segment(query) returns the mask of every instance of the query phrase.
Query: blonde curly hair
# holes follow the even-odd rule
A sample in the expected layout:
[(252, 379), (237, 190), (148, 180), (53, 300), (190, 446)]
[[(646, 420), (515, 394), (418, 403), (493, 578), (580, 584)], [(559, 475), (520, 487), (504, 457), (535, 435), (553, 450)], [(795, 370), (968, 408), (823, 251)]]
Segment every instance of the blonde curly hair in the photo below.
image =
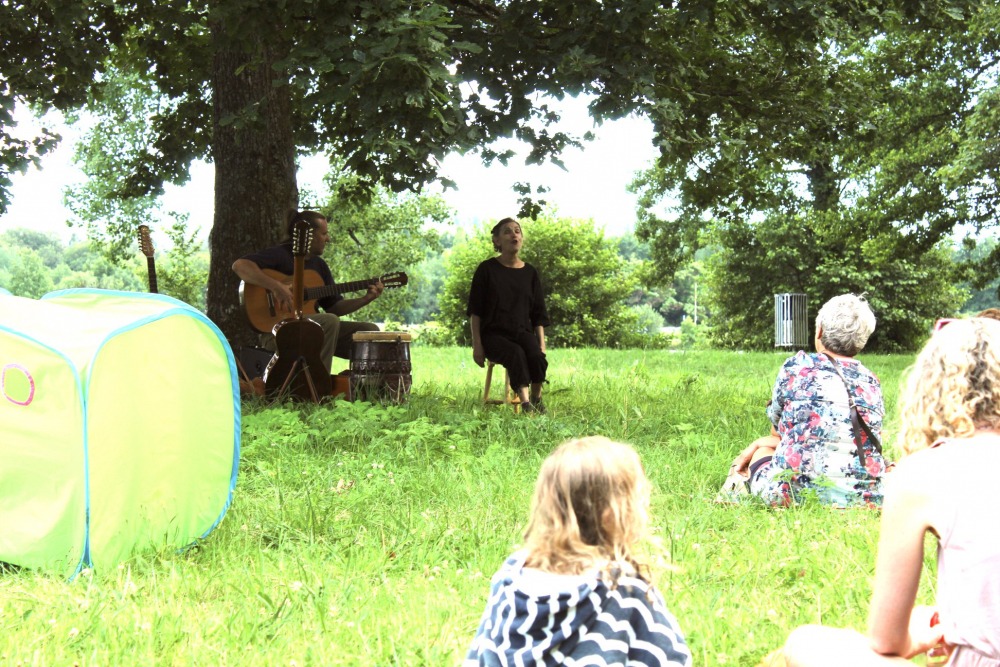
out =
[(901, 401), (899, 443), (903, 452), (910, 453), (926, 448), (941, 438), (970, 438), (978, 428), (1000, 428), (1000, 321), (982, 318), (971, 318), (952, 322), (932, 335), (909, 372)]
[(544, 461), (536, 484), (529, 523), (524, 533), (525, 565), (549, 572), (563, 574), (580, 574), (597, 566), (609, 574), (613, 586), (624, 564), (632, 573), (649, 580), (648, 567), (638, 561), (632, 550), (647, 534), (650, 487), (637, 453), (631, 446), (599, 436), (592, 436), (564, 442)]

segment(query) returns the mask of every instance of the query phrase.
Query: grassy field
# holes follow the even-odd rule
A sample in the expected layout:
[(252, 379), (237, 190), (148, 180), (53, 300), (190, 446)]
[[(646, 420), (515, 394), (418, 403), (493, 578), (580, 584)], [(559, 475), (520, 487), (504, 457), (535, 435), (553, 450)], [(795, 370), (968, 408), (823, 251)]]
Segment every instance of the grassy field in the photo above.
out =
[[(819, 622), (864, 628), (880, 516), (869, 510), (830, 511), (814, 505), (776, 511), (757, 504), (724, 507), (710, 502), (737, 450), (768, 429), (763, 407), (784, 354), (615, 350), (552, 350), (546, 416), (520, 417), (504, 406), (481, 406), (484, 371), (472, 363), (469, 349), (413, 348), (413, 391), (402, 407), (338, 401), (325, 406), (244, 404), (242, 459), (234, 503), (220, 527), (193, 550), (141, 554), (112, 570), (85, 572), (72, 582), (36, 571), (0, 573), (0, 665), (454, 665), (462, 658), (482, 613), (490, 576), (519, 540), (540, 460), (562, 440), (596, 433), (635, 444), (654, 484), (653, 516), (658, 546), (652, 549), (657, 582), (685, 632), (697, 665), (753, 665), (800, 623)], [(890, 417), (887, 438), (891, 443), (899, 381), (910, 357), (861, 357), (882, 378)], [(932, 598), (931, 581), (923, 582), (921, 599)]]

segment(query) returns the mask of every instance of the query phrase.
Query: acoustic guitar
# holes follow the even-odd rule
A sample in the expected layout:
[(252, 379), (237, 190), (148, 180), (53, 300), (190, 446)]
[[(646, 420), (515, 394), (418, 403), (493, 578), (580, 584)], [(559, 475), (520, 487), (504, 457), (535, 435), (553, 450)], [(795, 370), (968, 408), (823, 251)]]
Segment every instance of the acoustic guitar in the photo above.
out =
[[(405, 286), (408, 282), (407, 274), (401, 272), (389, 273), (376, 278), (326, 285), (318, 272), (306, 268), (304, 272), (304, 286), (302, 312), (307, 316), (317, 312), (317, 301), (326, 297), (356, 291), (367, 290), (369, 286), (380, 280), (387, 289)], [(239, 290), (240, 301), (250, 325), (257, 331), (263, 333), (270, 333), (276, 324), (292, 314), (280, 309), (272, 292), (264, 288), (241, 281)], [(293, 277), (275, 270), (263, 269), (265, 274), (287, 285), (292, 285)]]
[(276, 350), (264, 373), (265, 394), (269, 396), (280, 396), (288, 392), (292, 397), (319, 402), (321, 398), (329, 396), (332, 390), (332, 379), (320, 356), (324, 340), (323, 329), (318, 323), (306, 318), (303, 313), (304, 267), (305, 258), (312, 241), (312, 225), (304, 220), (298, 220), (293, 227), (292, 241), (294, 270), (292, 283), (293, 311), (292, 316), (277, 323), (273, 328)]
[(147, 269), (149, 285), (149, 291), (152, 293), (158, 293), (154, 255), (154, 251), (150, 235), (150, 228), (146, 225), (140, 225), (138, 228), (140, 249), (147, 261)]

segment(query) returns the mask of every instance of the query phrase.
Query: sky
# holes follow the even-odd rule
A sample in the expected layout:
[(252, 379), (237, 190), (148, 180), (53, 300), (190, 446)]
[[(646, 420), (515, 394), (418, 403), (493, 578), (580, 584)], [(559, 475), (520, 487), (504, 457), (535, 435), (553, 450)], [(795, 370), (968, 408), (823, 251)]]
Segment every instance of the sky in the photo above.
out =
[[(497, 147), (500, 151), (510, 147), (518, 153), (505, 167), (497, 163), (486, 168), (476, 154), (452, 154), (442, 162), (440, 174), (456, 182), (459, 188), (442, 191), (436, 184), (428, 189), (440, 193), (455, 212), (455, 222), (461, 226), (473, 225), (482, 220), (517, 215), (517, 195), (510, 188), (517, 181), (550, 187), (542, 196), (559, 216), (592, 220), (610, 236), (618, 236), (634, 229), (636, 196), (626, 190), (635, 173), (652, 165), (655, 158), (651, 125), (645, 119), (629, 118), (593, 126), (583, 101), (568, 98), (560, 105), (563, 119), (558, 129), (579, 135), (592, 130), (596, 138), (579, 149), (567, 150), (563, 157), (566, 171), (553, 164), (525, 166), (527, 147), (512, 140)], [(12, 202), (7, 212), (0, 216), (0, 232), (20, 226), (55, 233), (65, 241), (83, 236), (82, 230), (68, 228), (64, 222), (71, 216), (62, 204), (65, 187), (84, 181), (84, 174), (72, 164), (73, 147), (81, 132), (60, 122), (58, 115), (49, 115), (40, 123), (24, 112), (18, 115), (20, 135), (33, 135), (43, 123), (64, 135), (59, 148), (43, 157), (40, 169), (32, 167), (24, 174), (13, 175)], [(200, 162), (192, 165), (190, 182), (182, 187), (168, 186), (162, 201), (165, 210), (190, 214), (189, 223), (207, 236), (212, 223), (214, 172), (212, 165)], [(319, 191), (327, 162), (326, 156), (318, 155), (300, 161), (299, 186)], [(154, 241), (159, 248), (164, 244), (156, 239), (156, 221), (145, 221), (154, 231)]]

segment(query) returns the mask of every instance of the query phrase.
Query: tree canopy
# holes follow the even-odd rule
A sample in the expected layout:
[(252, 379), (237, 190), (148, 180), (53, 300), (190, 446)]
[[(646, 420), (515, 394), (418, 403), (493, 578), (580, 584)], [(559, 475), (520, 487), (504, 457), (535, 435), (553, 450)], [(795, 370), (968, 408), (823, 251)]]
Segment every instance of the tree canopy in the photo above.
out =
[[(590, 94), (592, 114), (598, 121), (638, 112), (652, 119), (664, 167), (696, 202), (726, 202), (711, 192), (738, 192), (770, 197), (770, 189), (747, 187), (741, 158), (751, 159), (766, 181), (787, 163), (787, 148), (836, 129), (829, 105), (847, 90), (858, 100), (864, 91), (857, 78), (842, 79), (851, 62), (850, 49), (905, 25), (914, 33), (959, 35), (978, 4), (964, 0), (752, 0), (745, 2), (630, 0), (430, 0), (416, 4), (399, 0), (307, 0), (144, 3), (103, 0), (32, 0), (0, 4), (1, 44), (7, 57), (0, 68), (2, 138), (0, 206), (4, 206), (9, 170), (21, 168), (50, 146), (49, 138), (19, 142), (10, 126), (13, 102), (69, 110), (107, 100), (121, 74), (151, 87), (159, 103), (147, 116), (148, 140), (120, 164), (127, 184), (115, 197), (141, 197), (156, 193), (165, 180), (184, 181), (192, 158), (211, 158), (217, 173), (207, 312), (233, 342), (248, 335), (238, 311), (235, 276), (229, 268), (234, 258), (277, 240), (285, 216), (299, 205), (294, 160), (300, 151), (325, 151), (358, 176), (356, 196), (363, 196), (378, 182), (393, 190), (417, 190), (436, 177), (439, 161), (451, 151), (481, 150), (486, 160), (510, 158), (490, 148), (496, 139), (515, 136), (532, 144), (530, 162), (556, 158), (575, 139), (552, 129), (557, 116), (545, 103), (546, 95)], [(793, 158), (813, 169), (825, 162)], [(857, 126), (853, 112), (843, 122)]]
[[(962, 301), (952, 287), (964, 274), (953, 269), (945, 254), (954, 234), (994, 227), (1000, 222), (995, 204), (998, 193), (994, 163), (999, 149), (982, 122), (995, 114), (1000, 47), (997, 30), (1000, 11), (995, 3), (963, 7), (942, 5), (916, 21), (901, 14), (886, 14), (877, 31), (840, 35), (825, 48), (804, 54), (810, 63), (787, 95), (808, 95), (813, 104), (807, 115), (796, 116), (798, 105), (775, 111), (785, 121), (764, 127), (759, 116), (732, 112), (721, 115), (691, 158), (664, 155), (659, 164), (636, 181), (644, 207), (637, 234), (651, 241), (663, 279), (704, 244), (721, 248), (710, 268), (720, 317), (716, 340), (731, 345), (764, 345), (769, 294), (786, 291), (807, 292), (813, 308), (840, 291), (868, 292), (881, 322), (872, 344), (886, 350), (912, 348), (923, 340), (929, 320), (956, 312)], [(976, 278), (983, 285), (998, 273), (993, 253), (980, 262)]]

